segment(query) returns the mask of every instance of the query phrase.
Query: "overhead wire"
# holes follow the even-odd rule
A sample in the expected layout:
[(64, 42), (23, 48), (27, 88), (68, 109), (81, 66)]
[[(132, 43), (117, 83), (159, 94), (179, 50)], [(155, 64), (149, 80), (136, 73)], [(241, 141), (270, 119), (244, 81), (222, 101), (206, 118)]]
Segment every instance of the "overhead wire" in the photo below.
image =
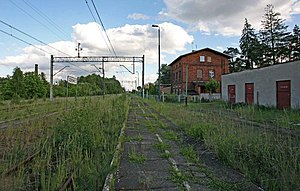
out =
[[(69, 35), (66, 35), (66, 34), (61, 27), (60, 27), (54, 22), (45, 14), (32, 4), (26, 0), (23, 0), (24, 3), (33, 10), (40, 16), (46, 20), (49, 24), (53, 26), (60, 32), (67, 37)], [(67, 54), (66, 53), (59, 50), (45, 43), (38, 41), (40, 40), (34, 39), (45, 45), (52, 48), (61, 53), (68, 56), (72, 57), (71, 55)], [(72, 62), (66, 62), (68, 63), (79, 68), (84, 71), (88, 72), (90, 72), (84, 69), (83, 69), (76, 65), (71, 63)], [(27, 14), (40, 23), (38, 20), (37, 20), (32, 16), (24, 10), (20, 8), (21, 10)], [(59, 37), (61, 36), (56, 36), (58, 37), (62, 40), (63, 39)], [(45, 26), (44, 23), (43, 26)], [(12, 3), (14, 4), (13, 1)], [(48, 26), (47, 28), (49, 29)]]
[(98, 18), (105, 33), (111, 47), (115, 56), (117, 56), (114, 48), (108, 35), (105, 27), (101, 19), (95, 4), (93, 0), (91, 0), (91, 1), (96, 12)]
[(1, 28), (0, 31), (1, 32), (16, 39), (20, 41), (36, 48), (48, 54), (52, 54), (43, 49), (38, 47), (37, 46), (32, 44), (32, 43), (26, 41), (14, 35), (2, 30)]
[(71, 55), (69, 55), (62, 51), (57, 49), (54, 47), (40, 40), (25, 32), (5, 22), (0, 19), (0, 23), (1, 23), (11, 28), (12, 29), (13, 29), (28, 37), (33, 39), (40, 43), (53, 49), (57, 51), (58, 52), (62, 53), (62, 54), (70, 56)]
[[(103, 39), (110, 53), (114, 53), (113, 52), (108, 44), (108, 42), (107, 42), (105, 37), (103, 35), (99, 26), (100, 25), (97, 25)], [(87, 1), (88, 0), (85, 0), (87, 6), (91, 15), (92, 16), (94, 21), (96, 22), (94, 23), (98, 23), (89, 5)]]
[(19, 6), (11, 0), (9, 0), (12, 4), (23, 12), (34, 20), (40, 24), (44, 27), (46, 28), (51, 32), (57, 37), (60, 39), (62, 39), (60, 35), (59, 35), (49, 27), (41, 22), (30, 14), (25, 10)]
[[(22, 34), (26, 35), (26, 36), (35, 40), (42, 44), (51, 48), (55, 50), (68, 56), (71, 56), (53, 47), (31, 35), (21, 30), (16, 28), (9, 24), (1, 20), (0, 21), (1, 23), (21, 33)], [(49, 52), (44, 50), (45, 49), (40, 48), (35, 45), (24, 40), (16, 36), (5, 31), (1, 30), (1, 32), (16, 39), (20, 41), (36, 48), (46, 53), (51, 55), (52, 53)], [(70, 62), (66, 62), (86, 72), (90, 73), (91, 72), (78, 66)]]
[[(26, 0), (23, 0), (24, 3), (33, 10), (41, 17), (53, 26), (60, 32), (65, 35), (66, 33), (65, 34), (62, 28), (61, 28), (54, 22), (45, 14), (32, 4)], [(33, 39), (38, 42), (44, 45), (65, 55), (72, 57), (72, 56), (38, 39), (13, 26), (0, 20), (1, 23), (4, 24), (28, 37)], [(62, 39), (60, 35), (59, 35), (49, 27), (41, 22), (25, 10), (19, 6), (11, 0), (9, 0), (12, 4), (23, 12), (37, 22), (46, 28), (50, 31), (57, 37), (60, 39)], [(48, 54), (52, 54), (43, 49), (38, 47), (35, 45), (20, 38), (5, 31), (1, 30), (1, 32), (14, 38), (38, 49)], [(70, 62), (66, 62), (86, 72), (91, 73), (91, 72), (76, 65)], [(93, 16), (94, 19), (96, 23), (96, 20), (94, 16)], [(92, 13), (90, 8), (89, 8), (91, 13)], [(105, 41), (107, 45), (108, 46), (107, 42)], [(110, 52), (112, 51), (110, 50), (109, 50)]]
[(45, 14), (38, 8), (31, 3), (26, 0), (23, 0), (24, 3), (33, 10), (46, 21), (51, 25), (57, 29), (57, 31), (58, 31), (64, 35), (65, 37), (69, 38), (69, 35), (66, 34), (68, 33), (64, 32), (64, 30), (62, 28), (53, 21)]

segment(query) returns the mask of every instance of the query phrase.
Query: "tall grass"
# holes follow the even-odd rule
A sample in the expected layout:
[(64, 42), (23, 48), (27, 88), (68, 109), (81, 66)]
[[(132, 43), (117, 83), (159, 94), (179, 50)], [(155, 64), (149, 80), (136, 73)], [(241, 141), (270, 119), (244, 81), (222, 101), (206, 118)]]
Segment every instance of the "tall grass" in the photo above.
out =
[(62, 123), (54, 127), (50, 141), (46, 145), (41, 156), (38, 159), (39, 163), (35, 167), (35, 171), (41, 174), (37, 178), (37, 183), (33, 186), (36, 190), (40, 184), (44, 190), (55, 190), (59, 189), (64, 181), (73, 173), (73, 187), (77, 190), (99, 190), (103, 185), (106, 176), (111, 169), (109, 165), (116, 147), (118, 136), (127, 112), (127, 100), (125, 96), (119, 97), (108, 97), (104, 100), (100, 99), (96, 100), (87, 100), (86, 107), (76, 110), (72, 110), (64, 119)]
[[(84, 99), (75, 106), (66, 112), (62, 113), (61, 116), (55, 118), (58, 122), (45, 129), (44, 132), (31, 148), (34, 148), (31, 154), (37, 151), (40, 151), (38, 156), (34, 158), (34, 161), (23, 166), (15, 173), (4, 178), (9, 179), (13, 182), (20, 182), (12, 188), (8, 180), (6, 186), (4, 186), (5, 190), (59, 190), (71, 175), (72, 188), (78, 190), (99, 190), (103, 185), (105, 177), (110, 170), (110, 164), (116, 145), (118, 136), (123, 123), (127, 114), (128, 106), (128, 99), (124, 96), (108, 96), (104, 99), (97, 97)], [(6, 164), (4, 170), (20, 162), (30, 154), (27, 151), (20, 148), (13, 151), (9, 160), (5, 160), (12, 164)], [(9, 128), (12, 133), (16, 133), (14, 129)], [(14, 148), (18, 147), (16, 143)]]
[(279, 110), (274, 108), (270, 108), (261, 106), (240, 106), (238, 105), (233, 107), (233, 111), (237, 113), (239, 116), (244, 118), (253, 120), (258, 122), (267, 123), (285, 128), (298, 129), (300, 130), (300, 111), (299, 109), (295, 110)]
[[(222, 110), (217, 113), (207, 113), (203, 109), (201, 113), (195, 111), (196, 104), (190, 107), (186, 107), (182, 105), (174, 104), (165, 104), (150, 102), (154, 107), (165, 115), (178, 125), (190, 136), (203, 142), (212, 150), (216, 153), (221, 160), (235, 168), (240, 169), (246, 176), (266, 190), (296, 190), (300, 188), (300, 150), (299, 146), (300, 138), (269, 131), (250, 126), (249, 124), (238, 123), (235, 121), (223, 116)], [(262, 116), (267, 115), (268, 110), (260, 111)]]

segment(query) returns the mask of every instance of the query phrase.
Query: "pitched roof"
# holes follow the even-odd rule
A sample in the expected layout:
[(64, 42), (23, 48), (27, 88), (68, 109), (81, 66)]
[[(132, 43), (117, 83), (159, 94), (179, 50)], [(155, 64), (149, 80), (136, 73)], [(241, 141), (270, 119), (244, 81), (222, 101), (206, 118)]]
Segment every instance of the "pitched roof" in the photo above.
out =
[(208, 51), (212, 52), (221, 56), (223, 56), (229, 59), (230, 57), (231, 59), (231, 56), (227, 54), (219, 52), (219, 51), (214, 50), (210, 48), (205, 48), (195, 51), (185, 54), (181, 55), (174, 60), (174, 61), (169, 64), (170, 67), (173, 63), (174, 63), (178, 61), (180, 59), (186, 56), (197, 53), (203, 51)]

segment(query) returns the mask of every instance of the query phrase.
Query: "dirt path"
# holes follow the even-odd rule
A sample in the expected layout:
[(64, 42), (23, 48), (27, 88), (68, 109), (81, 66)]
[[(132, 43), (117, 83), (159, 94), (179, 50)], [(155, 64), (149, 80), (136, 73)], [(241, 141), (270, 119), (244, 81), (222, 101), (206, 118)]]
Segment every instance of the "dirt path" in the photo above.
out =
[(214, 154), (209, 151), (202, 143), (196, 142), (183, 134), (177, 126), (154, 110), (146, 104), (133, 99), (131, 102), (128, 119), (125, 131), (125, 139), (122, 145), (122, 150), (119, 168), (114, 179), (114, 190), (162, 190), (166, 191), (179, 190), (259, 190), (259, 188), (245, 179), (243, 175), (219, 162)]

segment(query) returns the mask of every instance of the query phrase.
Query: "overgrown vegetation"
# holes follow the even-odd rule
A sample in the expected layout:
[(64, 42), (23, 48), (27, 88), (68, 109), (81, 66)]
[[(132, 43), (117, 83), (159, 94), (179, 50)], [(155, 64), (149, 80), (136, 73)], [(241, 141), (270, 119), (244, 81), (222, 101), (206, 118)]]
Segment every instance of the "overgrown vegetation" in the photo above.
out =
[[(295, 190), (299, 188), (300, 160), (299, 137), (288, 134), (279, 133), (276, 129), (273, 131), (269, 131), (244, 123), (238, 122), (229, 117), (230, 115), (237, 116), (241, 110), (248, 111), (248, 106), (242, 106), (238, 107), (238, 113), (234, 110), (229, 111), (220, 102), (214, 103), (191, 104), (187, 107), (177, 104), (150, 102), (153, 106), (179, 126), (189, 136), (196, 140), (204, 142), (210, 149), (214, 151), (223, 162), (228, 164), (235, 168), (240, 169), (246, 176), (266, 190)], [(268, 123), (268, 117), (264, 118), (266, 116), (271, 116), (273, 110), (264, 109), (259, 110), (258, 108), (252, 107), (253, 113), (261, 116), (261, 122)], [(190, 160), (197, 160), (197, 156), (194, 155), (191, 148), (186, 148), (180, 151)], [(277, 111), (278, 115), (283, 113), (288, 119), (291, 118), (288, 111)], [(247, 115), (247, 120), (252, 120), (252, 115)], [(300, 116), (294, 118), (299, 120)], [(275, 118), (273, 115), (271, 118)]]
[[(0, 100), (12, 100), (17, 102), (21, 99), (45, 98), (49, 97), (49, 91), (50, 84), (46, 80), (46, 75), (43, 73), (37, 75), (33, 72), (28, 72), (24, 73), (20, 68), (16, 67), (13, 72), (13, 76), (8, 76), (5, 78), (0, 78)], [(118, 94), (124, 92), (124, 90), (121, 86), (120, 82), (114, 77), (104, 79), (104, 91), (102, 85), (103, 79), (101, 76), (94, 74), (91, 75), (78, 77), (77, 96), (93, 96), (105, 94)], [(62, 80), (53, 85), (53, 93), (55, 97), (66, 97), (66, 80)], [(69, 96), (76, 96), (76, 85), (69, 84)]]
[(146, 157), (142, 154), (144, 153), (138, 153), (135, 148), (134, 146), (133, 149), (129, 152), (131, 153), (127, 153), (129, 154), (129, 159), (131, 162), (139, 164), (143, 164), (146, 160)]
[[(81, 107), (74, 107), (62, 116), (59, 117), (57, 123), (51, 125), (46, 128), (32, 127), (13, 129), (9, 128), (5, 133), (5, 138), (14, 140), (11, 149), (5, 152), (1, 151), (0, 155), (5, 164), (1, 163), (0, 167), (1, 181), (1, 185), (0, 189), (9, 190), (59, 190), (69, 179), (71, 182), (70, 187), (76, 190), (98, 190), (102, 188), (106, 176), (111, 170), (110, 163), (112, 159), (116, 146), (121, 127), (126, 117), (128, 108), (128, 99), (124, 96), (109, 96), (104, 99), (91, 97), (83, 100)], [(25, 145), (17, 141), (23, 134), (15, 134), (19, 130), (27, 130), (32, 128), (39, 133), (36, 139)], [(9, 174), (5, 173), (9, 169), (14, 166), (19, 164), (25, 159), (33, 153), (38, 153), (32, 160), (32, 161), (20, 166)], [(4, 143), (8, 144), (8, 140), (1, 140), (2, 145)], [(25, 134), (24, 141), (32, 137), (27, 138)], [(43, 129), (43, 132), (38, 132)], [(49, 122), (45, 121), (43, 124)]]
[(243, 105), (235, 104), (237, 105), (230, 106), (226, 105), (225, 107), (231, 107), (237, 114), (240, 118), (243, 118), (263, 123), (266, 123), (278, 126), (285, 128), (296, 129), (300, 129), (300, 114), (299, 109), (295, 110), (279, 110), (275, 108), (271, 108), (262, 106), (255, 106)]

